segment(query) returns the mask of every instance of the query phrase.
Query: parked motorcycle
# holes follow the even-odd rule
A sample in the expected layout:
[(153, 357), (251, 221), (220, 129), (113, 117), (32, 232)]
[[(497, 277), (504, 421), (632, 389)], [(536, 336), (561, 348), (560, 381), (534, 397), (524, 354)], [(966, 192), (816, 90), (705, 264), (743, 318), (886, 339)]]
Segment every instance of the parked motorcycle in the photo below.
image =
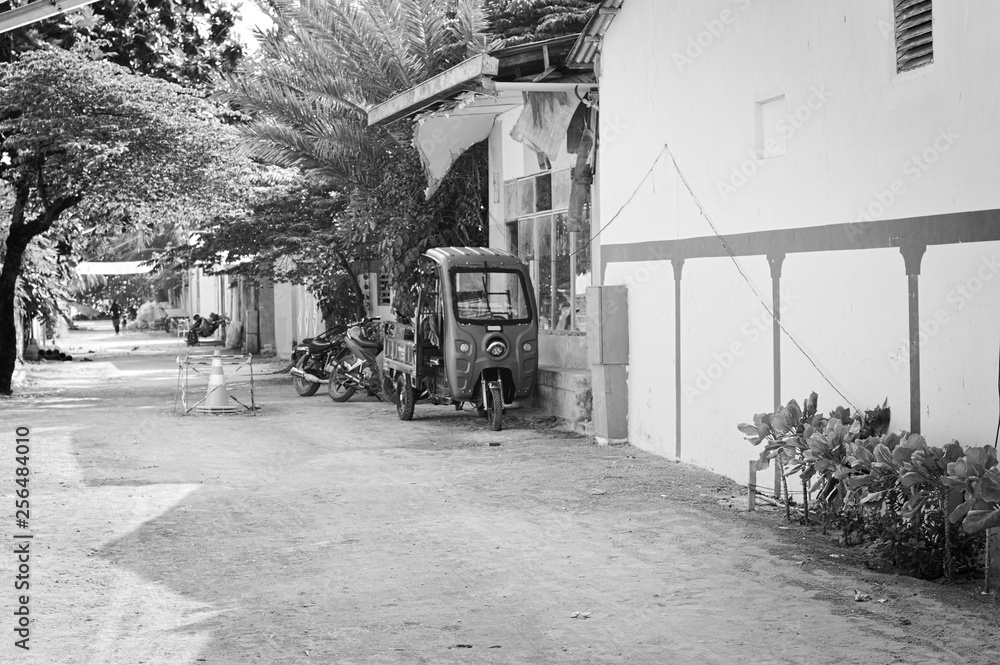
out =
[(211, 313), (209, 317), (203, 318), (198, 315), (194, 315), (194, 320), (191, 327), (186, 334), (186, 344), (189, 346), (195, 346), (199, 344), (200, 338), (208, 337), (214, 334), (219, 327), (223, 327), (229, 323), (229, 317), (219, 315), (215, 313)]
[(382, 399), (383, 391), (383, 345), (381, 332), (377, 318), (369, 318), (352, 325), (348, 328), (344, 337), (344, 347), (331, 361), (328, 367), (328, 391), (331, 399), (336, 402), (347, 402), (358, 390), (363, 390), (367, 395)]
[(293, 378), (293, 384), (298, 395), (305, 397), (314, 395), (318, 390), (320, 386), (328, 383), (329, 375), (327, 369), (332, 359), (341, 352), (344, 347), (344, 334), (346, 330), (345, 326), (339, 325), (331, 328), (313, 338), (307, 338), (295, 346), (292, 355), (293, 366), (290, 372)]

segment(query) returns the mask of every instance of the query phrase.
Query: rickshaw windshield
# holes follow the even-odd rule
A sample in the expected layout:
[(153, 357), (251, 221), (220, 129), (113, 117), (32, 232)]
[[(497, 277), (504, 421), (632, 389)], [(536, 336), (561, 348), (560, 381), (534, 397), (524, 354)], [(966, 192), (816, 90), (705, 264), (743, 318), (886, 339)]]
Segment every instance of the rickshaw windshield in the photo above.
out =
[(516, 270), (461, 268), (452, 270), (455, 312), (459, 323), (527, 323), (533, 320), (527, 292), (522, 274)]

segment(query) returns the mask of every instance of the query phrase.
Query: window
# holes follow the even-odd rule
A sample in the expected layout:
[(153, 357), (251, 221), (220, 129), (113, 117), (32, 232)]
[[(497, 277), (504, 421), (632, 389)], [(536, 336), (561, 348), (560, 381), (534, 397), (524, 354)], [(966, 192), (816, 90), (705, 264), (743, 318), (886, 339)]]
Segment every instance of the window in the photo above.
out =
[(573, 247), (568, 227), (568, 214), (570, 187), (569, 169), (545, 173), (506, 182), (506, 229), (511, 251), (528, 263), (538, 305), (538, 321), (540, 330), (581, 333), (586, 331), (586, 287), (590, 285), (590, 271), (591, 267), (589, 233), (577, 233)]
[(531, 321), (531, 313), (528, 304), (528, 295), (521, 274), (513, 271), (457, 269), (452, 272), (454, 284), (454, 299), (456, 314), (459, 321), (465, 323), (525, 323)]
[(908, 71), (933, 62), (932, 15), (932, 0), (894, 0), (895, 36), (898, 72)]
[(757, 152), (761, 159), (778, 156), (786, 154), (787, 146), (787, 132), (782, 132), (782, 125), (786, 121), (785, 110), (785, 97), (782, 95), (756, 103), (757, 138)]
[(377, 288), (378, 293), (377, 302), (379, 306), (390, 306), (391, 301), (390, 275), (380, 272), (378, 277)]

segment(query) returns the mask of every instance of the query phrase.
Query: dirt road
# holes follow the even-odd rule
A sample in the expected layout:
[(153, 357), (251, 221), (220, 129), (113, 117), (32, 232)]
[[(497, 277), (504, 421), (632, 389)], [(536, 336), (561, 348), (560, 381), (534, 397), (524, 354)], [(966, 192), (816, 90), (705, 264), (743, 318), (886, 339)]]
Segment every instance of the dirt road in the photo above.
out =
[[(173, 416), (176, 369), (172, 341), (147, 338), (131, 356), (96, 356), (94, 362), (44, 366), (29, 377), (28, 395), (0, 401), (4, 454), (0, 462), (4, 552), (14, 540), (12, 443), (18, 425), (31, 428), (31, 492), (30, 653), (14, 647), (15, 557), (0, 556), (0, 654), (4, 663), (128, 664), (359, 663), (760, 663), (1000, 663), (997, 612), (965, 590), (867, 572), (851, 551), (805, 545), (801, 528), (778, 529), (774, 516), (742, 513), (728, 506), (740, 488), (710, 473), (624, 447), (607, 448), (557, 431), (542, 431), (523, 414), (503, 433), (488, 432), (473, 412), (419, 405), (415, 421), (401, 424), (388, 406), (364, 398), (334, 405), (322, 392), (313, 398), (297, 398), (287, 376), (258, 382), (261, 416)], [(76, 341), (99, 348), (103, 338), (94, 334)], [(868, 602), (854, 602), (856, 589), (871, 596)]]

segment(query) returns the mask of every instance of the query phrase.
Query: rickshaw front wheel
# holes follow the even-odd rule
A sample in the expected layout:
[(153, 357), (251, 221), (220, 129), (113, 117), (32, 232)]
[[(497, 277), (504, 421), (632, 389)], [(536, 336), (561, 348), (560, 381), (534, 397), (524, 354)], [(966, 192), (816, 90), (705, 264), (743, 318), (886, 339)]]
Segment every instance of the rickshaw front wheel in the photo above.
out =
[(499, 431), (503, 429), (503, 400), (501, 388), (499, 383), (494, 383), (489, 386), (487, 394), (487, 402), (488, 422), (492, 431)]
[(396, 380), (396, 404), (398, 416), (400, 420), (407, 421), (411, 420), (414, 412), (415, 398), (415, 392), (407, 374), (400, 374)]

